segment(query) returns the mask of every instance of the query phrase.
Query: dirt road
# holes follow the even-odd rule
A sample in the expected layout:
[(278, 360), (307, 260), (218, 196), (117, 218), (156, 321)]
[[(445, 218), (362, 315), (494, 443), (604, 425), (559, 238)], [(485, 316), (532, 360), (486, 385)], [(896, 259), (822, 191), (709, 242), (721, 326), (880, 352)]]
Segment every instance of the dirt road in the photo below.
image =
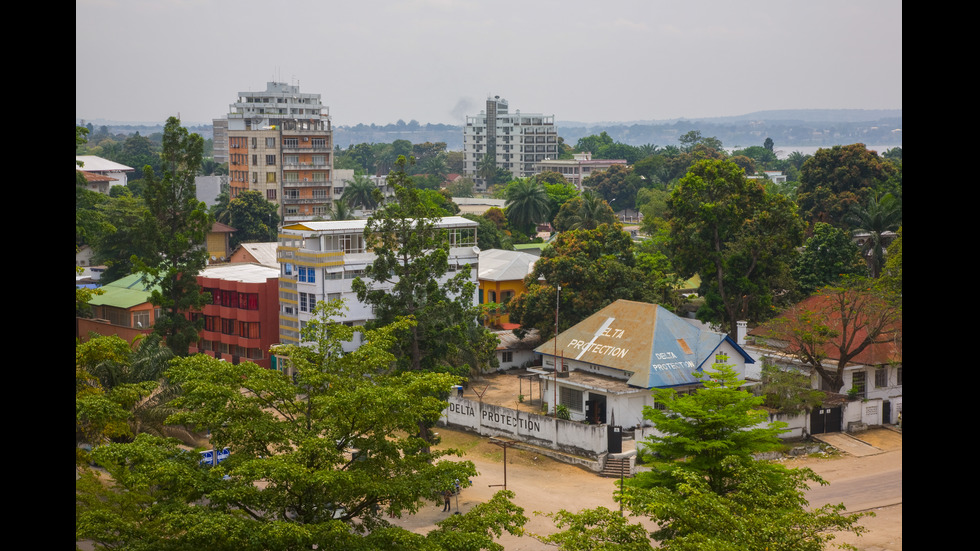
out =
[[(865, 433), (869, 442), (881, 449), (882, 453), (861, 458), (845, 456), (823, 459), (804, 458), (786, 461), (788, 467), (808, 466), (831, 483), (826, 487), (816, 489), (808, 496), (813, 506), (824, 503), (824, 496), (841, 501), (851, 510), (869, 509), (876, 513), (877, 517), (864, 519), (861, 523), (869, 529), (868, 533), (860, 537), (844, 534), (838, 541), (850, 543), (864, 551), (902, 551), (901, 460), (901, 435), (884, 430)], [(548, 513), (564, 509), (573, 511), (601, 506), (614, 510), (620, 509), (612, 496), (617, 480), (599, 477), (592, 473), (536, 454), (511, 448), (507, 452), (507, 488), (516, 494), (515, 501), (531, 520), (526, 527), (530, 533), (549, 534), (556, 530), (549, 517), (534, 512)], [(466, 459), (473, 462), (480, 474), (472, 479), (473, 486), (463, 490), (459, 497), (458, 510), (466, 512), (475, 504), (489, 500), (504, 482), (503, 450), (476, 436), (443, 428), (438, 428), (443, 441), (440, 447), (453, 447), (465, 451)], [(861, 490), (849, 493), (847, 488), (857, 488), (861, 477), (896, 471), (899, 482), (897, 503), (893, 496), (882, 500), (875, 496), (861, 497)], [(441, 512), (442, 504), (432, 504), (424, 508), (416, 515), (395, 520), (396, 524), (418, 533), (425, 533), (434, 528), (436, 523), (450, 514)], [(553, 551), (555, 547), (544, 544), (532, 537), (514, 537), (505, 534), (499, 541), (509, 551)], [(636, 518), (640, 522), (652, 530), (653, 525), (647, 518)], [(890, 433), (879, 436), (870, 435), (877, 432)], [(833, 492), (820, 494), (831, 487)]]

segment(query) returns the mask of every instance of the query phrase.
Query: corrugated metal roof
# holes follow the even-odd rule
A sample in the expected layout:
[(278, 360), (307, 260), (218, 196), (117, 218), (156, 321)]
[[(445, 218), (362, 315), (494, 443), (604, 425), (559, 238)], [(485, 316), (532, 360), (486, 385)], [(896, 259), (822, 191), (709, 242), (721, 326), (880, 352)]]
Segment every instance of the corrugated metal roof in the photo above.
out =
[(103, 294), (94, 296), (88, 304), (99, 306), (103, 305), (121, 308), (130, 308), (148, 302), (153, 288), (148, 287), (141, 274), (133, 274), (102, 286)]
[[(567, 358), (632, 372), (628, 382), (632, 386), (647, 388), (665, 387), (698, 383), (694, 375), (712, 355), (715, 350), (728, 336), (698, 328), (658, 305), (624, 300), (618, 300), (557, 336), (557, 352)], [(555, 338), (534, 349), (539, 353), (551, 356), (555, 354)]]
[(522, 280), (531, 272), (538, 257), (527, 253), (496, 249), (489, 249), (480, 252), (479, 259), (479, 268), (478, 279), (490, 281), (509, 281)]

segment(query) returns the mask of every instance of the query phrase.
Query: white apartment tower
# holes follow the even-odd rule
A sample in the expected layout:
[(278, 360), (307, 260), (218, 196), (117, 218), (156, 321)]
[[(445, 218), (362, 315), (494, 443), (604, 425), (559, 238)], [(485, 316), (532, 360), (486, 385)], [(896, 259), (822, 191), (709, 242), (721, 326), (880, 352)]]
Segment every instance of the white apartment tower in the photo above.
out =
[(497, 167), (509, 171), (516, 177), (527, 177), (534, 174), (534, 162), (558, 157), (558, 135), (553, 116), (534, 113), (509, 112), (507, 101), (497, 96), (487, 99), (486, 110), (475, 116), (467, 116), (463, 141), (465, 174), (473, 178), (481, 189), (485, 189), (486, 181), (478, 174), (485, 155), (493, 155)]
[(300, 93), (299, 86), (268, 81), (266, 90), (259, 92), (239, 92), (237, 101), (230, 105), (227, 124), (229, 173), (232, 198), (245, 189), (260, 191), (266, 199), (280, 206), (280, 216), (284, 223), (328, 218), (331, 203), (333, 152), (332, 130), (328, 108), (321, 103), (320, 94)]

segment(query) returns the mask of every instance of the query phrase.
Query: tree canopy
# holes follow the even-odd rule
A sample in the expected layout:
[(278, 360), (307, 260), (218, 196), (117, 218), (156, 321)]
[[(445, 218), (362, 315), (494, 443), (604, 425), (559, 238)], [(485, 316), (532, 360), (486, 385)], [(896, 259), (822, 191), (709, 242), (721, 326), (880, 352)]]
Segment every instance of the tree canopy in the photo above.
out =
[(387, 203), (370, 218), (364, 232), (368, 248), (374, 252), (375, 259), (365, 270), (365, 277), (355, 279), (352, 285), (358, 299), (374, 307), (376, 319), (368, 326), (384, 326), (401, 316), (413, 316), (417, 323), (407, 329), (397, 342), (397, 354), (401, 367), (410, 370), (445, 370), (464, 375), (471, 369), (481, 369), (493, 361), (494, 338), (477, 323), (477, 311), (473, 304), (475, 288), (468, 265), (450, 275), (449, 256), (449, 236), (435, 225), (444, 213), (427, 201), (404, 170), (409, 162), (401, 156), (387, 181), (395, 190), (395, 200)]
[[(659, 549), (693, 551), (709, 549), (726, 551), (795, 550), (820, 551), (835, 538), (831, 531), (843, 530), (860, 533), (865, 529), (855, 524), (863, 514), (847, 514), (842, 504), (811, 508), (803, 495), (810, 483), (826, 483), (809, 469), (787, 469), (781, 465), (753, 459), (753, 453), (777, 448), (781, 423), (764, 424), (767, 414), (758, 408), (762, 401), (741, 388), (742, 382), (730, 366), (721, 362), (703, 374), (704, 387), (684, 396), (670, 390), (655, 390), (656, 400), (664, 409), (645, 408), (645, 417), (652, 421), (660, 434), (646, 438), (640, 451), (653, 461), (651, 470), (638, 473), (618, 496), (630, 513), (649, 517), (659, 526), (651, 535)], [(565, 550), (606, 549), (648, 549), (653, 547), (641, 534), (642, 527), (601, 508), (572, 514), (565, 511), (555, 517), (562, 531), (550, 538)]]
[(170, 117), (165, 126), (161, 156), (163, 174), (159, 177), (149, 165), (144, 168), (145, 189), (144, 198), (148, 211), (140, 238), (147, 244), (141, 256), (135, 257), (137, 269), (149, 276), (151, 284), (159, 284), (159, 290), (154, 290), (150, 301), (163, 309), (163, 314), (155, 320), (154, 331), (165, 337), (168, 345), (177, 355), (186, 355), (190, 343), (197, 340), (199, 331), (203, 325), (203, 318), (193, 321), (185, 313), (203, 307), (207, 298), (197, 284), (196, 275), (206, 266), (208, 255), (205, 240), (213, 222), (204, 203), (197, 200), (195, 181), (203, 154), (203, 140), (199, 135), (189, 133), (176, 117)]
[(820, 149), (804, 162), (800, 170), (800, 184), (797, 190), (797, 199), (802, 217), (811, 226), (816, 222), (825, 222), (844, 229), (852, 228), (846, 217), (852, 206), (865, 204), (875, 188), (889, 179), (895, 172), (894, 166), (880, 158), (876, 152), (867, 150), (864, 144), (857, 143), (849, 145)]
[(167, 375), (184, 391), (172, 404), (178, 409), (170, 421), (210, 430), (210, 444), (217, 450), (228, 448), (232, 454), (217, 466), (201, 466), (198, 454), (182, 451), (171, 441), (142, 434), (131, 443), (104, 445), (93, 452), (112, 482), (107, 488), (92, 471), (84, 471), (76, 484), (76, 537), (119, 549), (309, 549), (315, 545), (322, 549), (499, 549), (493, 538), (504, 530), (519, 534), (526, 519), (505, 493), (463, 515), (447, 520), (425, 537), (391, 525), (385, 516), (412, 514), (457, 480), (465, 482), (476, 473), (471, 462), (457, 459), (459, 451), (428, 451), (416, 433), (418, 423), (435, 422), (447, 404), (442, 398), (459, 379), (445, 373), (392, 373), (393, 355), (389, 352), (397, 334), (413, 322), (408, 320), (366, 331), (363, 346), (344, 354), (340, 343), (351, 339), (353, 328), (331, 322), (341, 305), (320, 303), (303, 337), (314, 346), (283, 346), (275, 351), (287, 358), (294, 377), (247, 362), (232, 364), (204, 355), (178, 359)]
[(559, 331), (565, 330), (602, 308), (618, 299), (655, 303), (662, 302), (670, 287), (670, 281), (664, 271), (665, 267), (644, 256), (645, 262), (639, 262), (629, 235), (617, 224), (603, 224), (592, 230), (581, 229), (561, 232), (543, 252), (526, 280), (528, 290), (510, 301), (511, 319), (518, 320), (524, 329), (538, 328), (544, 340), (554, 335), (554, 317), (557, 287), (561, 285)]
[(699, 319), (721, 324), (729, 334), (735, 334), (737, 320), (763, 320), (773, 315), (778, 291), (792, 289), (790, 264), (802, 239), (802, 226), (794, 204), (782, 195), (768, 193), (760, 182), (747, 179), (742, 169), (730, 161), (704, 160), (694, 164), (673, 192), (669, 202), (669, 249), (672, 262), (684, 279), (698, 273), (702, 281), (700, 292), (707, 300), (697, 313)]

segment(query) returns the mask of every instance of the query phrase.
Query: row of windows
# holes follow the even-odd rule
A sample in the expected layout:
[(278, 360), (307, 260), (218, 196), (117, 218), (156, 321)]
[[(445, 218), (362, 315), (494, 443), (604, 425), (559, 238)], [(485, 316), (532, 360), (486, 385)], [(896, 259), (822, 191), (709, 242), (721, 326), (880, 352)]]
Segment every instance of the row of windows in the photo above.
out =
[(247, 322), (238, 320), (222, 318), (215, 316), (204, 316), (204, 330), (214, 332), (219, 332), (226, 335), (232, 335), (245, 338), (251, 338), (256, 339), (261, 338), (261, 330), (259, 322)]
[(212, 298), (212, 304), (232, 308), (236, 308), (248, 310), (259, 310), (259, 297), (257, 293), (243, 293), (231, 290), (224, 290), (212, 288), (205, 288), (204, 291), (210, 293)]

